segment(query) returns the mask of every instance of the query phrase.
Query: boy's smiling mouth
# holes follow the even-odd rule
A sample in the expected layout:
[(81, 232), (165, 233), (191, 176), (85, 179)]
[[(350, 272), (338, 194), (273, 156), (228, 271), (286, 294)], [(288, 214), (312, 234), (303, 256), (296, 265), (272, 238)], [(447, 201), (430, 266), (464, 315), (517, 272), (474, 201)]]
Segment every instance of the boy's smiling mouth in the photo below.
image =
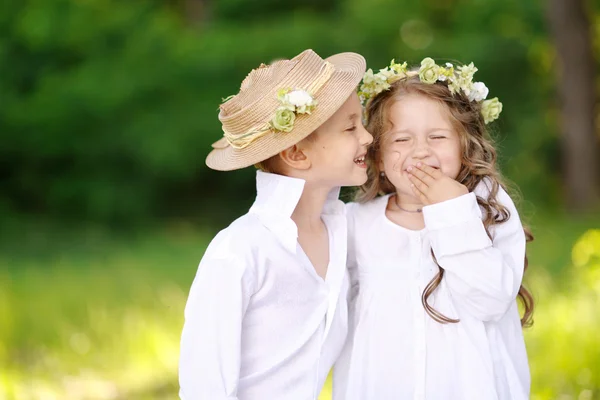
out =
[(354, 159), (354, 163), (361, 167), (366, 167), (366, 161), (365, 163), (366, 154), (366, 153)]

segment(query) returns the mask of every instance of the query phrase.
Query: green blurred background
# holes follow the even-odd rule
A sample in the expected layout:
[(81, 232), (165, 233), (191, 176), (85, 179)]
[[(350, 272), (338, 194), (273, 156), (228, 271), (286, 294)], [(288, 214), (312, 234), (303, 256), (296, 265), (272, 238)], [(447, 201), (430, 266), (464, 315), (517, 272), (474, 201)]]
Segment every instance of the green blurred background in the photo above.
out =
[[(203, 163), (212, 143), (221, 136), (216, 110), (223, 97), (236, 93), (244, 76), (254, 67), (311, 48), (324, 57), (345, 50), (362, 53), (373, 68), (382, 68), (393, 58), (415, 64), (425, 57), (476, 64), (477, 75), (504, 104), (504, 112), (494, 127), (503, 173), (521, 189), (520, 212), (537, 237), (529, 247), (530, 267), (525, 280), (538, 300), (534, 326), (525, 331), (533, 378), (532, 399), (600, 399), (600, 261), (599, 146), (597, 97), (600, 41), (600, 1), (575, 0), (344, 0), (4, 0), (0, 18), (0, 399), (174, 399), (177, 395), (177, 364), (184, 303), (199, 261), (211, 237), (249, 207), (254, 197), (253, 169), (229, 173), (211, 172)], [(329, 385), (320, 398), (329, 399)]]

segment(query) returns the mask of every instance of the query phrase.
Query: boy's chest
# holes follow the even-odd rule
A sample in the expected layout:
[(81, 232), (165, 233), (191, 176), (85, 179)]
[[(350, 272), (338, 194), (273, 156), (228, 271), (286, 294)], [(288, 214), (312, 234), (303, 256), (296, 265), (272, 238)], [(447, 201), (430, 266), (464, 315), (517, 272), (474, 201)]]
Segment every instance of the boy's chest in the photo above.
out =
[(257, 291), (251, 298), (244, 316), (243, 325), (244, 336), (242, 340), (249, 359), (260, 359), (264, 357), (264, 351), (258, 351), (263, 345), (268, 347), (270, 352), (280, 355), (288, 352), (294, 352), (301, 348), (314, 353), (311, 357), (317, 356), (326, 342), (335, 351), (343, 344), (347, 329), (347, 306), (346, 301), (349, 285), (345, 270), (340, 282), (336, 282), (336, 287), (329, 285), (313, 271), (309, 270), (308, 260), (304, 257), (279, 259), (277, 263), (268, 265)]
[(310, 265), (321, 279), (325, 279), (330, 258), (330, 247), (327, 232), (325, 229), (323, 232), (317, 233), (299, 232), (298, 241), (302, 250), (308, 259)]

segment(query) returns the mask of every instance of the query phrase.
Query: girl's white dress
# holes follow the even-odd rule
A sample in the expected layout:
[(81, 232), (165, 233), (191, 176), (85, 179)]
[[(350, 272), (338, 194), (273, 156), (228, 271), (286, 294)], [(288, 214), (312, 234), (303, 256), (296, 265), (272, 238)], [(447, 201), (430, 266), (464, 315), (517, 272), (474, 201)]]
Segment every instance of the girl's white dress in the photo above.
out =
[[(385, 214), (389, 196), (380, 197), (366, 204), (349, 203), (348, 208), (349, 230), (348, 263), (352, 286), (350, 304), (350, 334), (341, 357), (334, 367), (334, 400), (400, 400), (409, 399), (446, 400), (529, 399), (530, 375), (516, 298), (524, 271), (525, 237), (516, 208), (507, 193), (501, 189), (498, 195), (498, 201), (510, 210), (511, 218), (506, 222), (491, 228), (492, 241), (487, 235), (482, 220), (482, 211), (476, 201), (476, 195), (486, 198), (490, 190), (482, 182), (473, 193), (424, 208), (425, 230), (411, 231), (390, 221)], [(420, 301), (423, 289), (439, 270), (431, 255), (432, 248), (439, 263), (445, 270), (444, 280), (428, 301), (439, 311), (448, 317), (461, 319), (459, 323), (440, 324), (427, 315)]]

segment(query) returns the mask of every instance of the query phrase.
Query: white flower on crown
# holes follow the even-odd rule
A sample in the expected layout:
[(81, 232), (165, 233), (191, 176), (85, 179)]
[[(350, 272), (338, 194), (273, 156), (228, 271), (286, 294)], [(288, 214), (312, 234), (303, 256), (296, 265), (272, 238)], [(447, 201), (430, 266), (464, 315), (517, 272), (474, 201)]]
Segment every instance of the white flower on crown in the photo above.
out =
[(395, 75), (395, 72), (387, 67), (383, 69), (380, 69), (378, 74), (376, 74), (377, 77), (383, 79), (387, 81), (388, 80), (393, 76)]
[(387, 72), (381, 72), (374, 74), (372, 69), (368, 69), (365, 74), (363, 78), (363, 82), (360, 88), (360, 93), (364, 98), (368, 98), (373, 96), (387, 89), (391, 86), (388, 82)]
[(477, 82), (473, 83), (472, 88), (468, 96), (469, 100), (479, 102), (487, 98), (487, 96), (489, 92), (489, 90), (483, 82)]
[(462, 65), (457, 68), (458, 73), (457, 74), (456, 79), (458, 87), (462, 90), (465, 95), (470, 96), (470, 94), (473, 89), (473, 84), (472, 80), (474, 75), (478, 70), (472, 62), (468, 65)]
[(462, 65), (455, 68), (453, 64), (448, 62), (443, 66), (437, 65), (434, 60), (428, 57), (422, 60), (421, 65), (417, 72), (413, 71), (408, 71), (406, 62), (398, 64), (393, 60), (389, 66), (374, 73), (372, 69), (368, 69), (359, 88), (358, 94), (363, 106), (372, 98), (382, 92), (389, 89), (394, 82), (418, 74), (420, 81), (426, 84), (434, 84), (438, 82), (446, 82), (452, 96), (461, 92), (472, 102), (482, 102), (482, 113), (486, 124), (496, 119), (502, 110), (502, 105), (497, 98), (486, 100), (489, 90), (483, 82), (473, 82), (473, 76), (478, 70), (472, 62), (467, 65)]
[(438, 66), (438, 75), (437, 80), (443, 82), (454, 76), (454, 68), (453, 64), (449, 63), (445, 63), (445, 68), (440, 66), (439, 68)]

